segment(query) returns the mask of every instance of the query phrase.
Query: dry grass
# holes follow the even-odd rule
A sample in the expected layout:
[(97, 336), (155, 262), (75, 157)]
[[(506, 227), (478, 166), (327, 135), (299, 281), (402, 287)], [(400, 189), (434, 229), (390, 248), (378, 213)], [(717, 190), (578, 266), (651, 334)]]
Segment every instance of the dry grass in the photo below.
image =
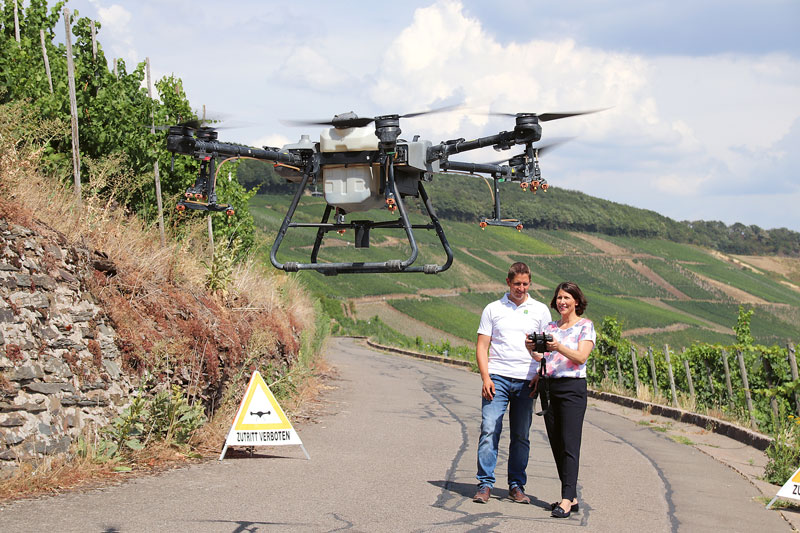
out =
[(5, 501), (49, 494), (55, 494), (81, 487), (89, 486), (96, 482), (109, 480), (119, 475), (113, 471), (113, 463), (98, 464), (86, 459), (67, 459), (63, 457), (47, 457), (42, 459), (20, 462), (11, 477), (0, 482), (0, 501)]

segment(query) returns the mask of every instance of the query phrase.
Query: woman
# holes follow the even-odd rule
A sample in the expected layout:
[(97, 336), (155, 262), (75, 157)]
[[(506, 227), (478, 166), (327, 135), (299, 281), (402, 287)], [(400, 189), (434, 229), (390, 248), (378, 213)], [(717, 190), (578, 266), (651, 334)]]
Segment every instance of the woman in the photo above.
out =
[[(587, 404), (586, 361), (595, 344), (596, 336), (593, 324), (590, 320), (581, 317), (587, 306), (587, 300), (576, 283), (564, 282), (557, 286), (550, 306), (561, 314), (560, 320), (549, 323), (543, 333), (552, 335), (553, 341), (547, 343), (548, 352), (544, 354), (550, 401), (549, 408), (544, 415), (547, 433), (561, 482), (561, 501), (551, 504), (552, 517), (566, 518), (579, 509), (576, 490), (583, 419)], [(533, 359), (542, 360), (542, 355), (532, 351), (533, 343), (526, 342)]]

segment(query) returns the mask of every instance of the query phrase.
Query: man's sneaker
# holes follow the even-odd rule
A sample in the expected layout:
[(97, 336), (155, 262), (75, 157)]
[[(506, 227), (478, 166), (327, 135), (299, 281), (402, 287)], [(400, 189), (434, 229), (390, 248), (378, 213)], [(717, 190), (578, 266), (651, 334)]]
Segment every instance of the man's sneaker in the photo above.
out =
[(477, 503), (487, 503), (490, 497), (490, 493), (491, 489), (489, 486), (484, 486), (479, 488), (478, 492), (474, 495), (473, 501)]
[(530, 498), (517, 486), (512, 486), (509, 491), (508, 498), (512, 501), (516, 503), (530, 504)]

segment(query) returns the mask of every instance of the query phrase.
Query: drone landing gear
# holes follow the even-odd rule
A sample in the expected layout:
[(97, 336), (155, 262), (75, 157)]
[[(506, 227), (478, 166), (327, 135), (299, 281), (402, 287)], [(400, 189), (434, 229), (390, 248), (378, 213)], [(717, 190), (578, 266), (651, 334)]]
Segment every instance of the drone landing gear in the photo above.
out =
[(227, 204), (206, 203), (201, 201), (196, 201), (187, 199), (179, 201), (176, 205), (176, 210), (182, 212), (188, 209), (204, 211), (220, 212), (224, 211), (228, 216), (232, 216), (234, 214), (234, 210), (232, 206)]
[(520, 231), (524, 228), (523, 224), (519, 220), (515, 219), (498, 219), (494, 218), (488, 219), (483, 217), (479, 223), (480, 228), (484, 230), (487, 226), (491, 226), (512, 227)]
[[(337, 212), (332, 223), (327, 222), (335, 209), (330, 205), (326, 206), (321, 222), (317, 223), (295, 223), (291, 221), (309, 178), (306, 174), (302, 180), (294, 197), (271, 250), (270, 259), (274, 267), (289, 272), (295, 272), (301, 270), (314, 270), (327, 275), (336, 275), (342, 273), (379, 273), (422, 272), (428, 274), (435, 274), (447, 270), (453, 262), (453, 254), (431, 202), (421, 182), (418, 185), (418, 191), (431, 221), (429, 224), (411, 224), (399, 194), (394, 197), (394, 205), (401, 218), (391, 221), (356, 220), (346, 223), (343, 216)], [(381, 262), (357, 262), (327, 263), (318, 261), (318, 256), (325, 234), (332, 231), (342, 233), (348, 229), (355, 230), (355, 248), (369, 248), (369, 233), (373, 229), (404, 229), (411, 249), (411, 254), (407, 259)], [(287, 262), (283, 263), (277, 262), (277, 253), (288, 228), (318, 228), (309, 263)], [(413, 234), (413, 229), (435, 230), (446, 255), (446, 262), (442, 265), (430, 264), (422, 266), (412, 266), (418, 255), (418, 247)]]

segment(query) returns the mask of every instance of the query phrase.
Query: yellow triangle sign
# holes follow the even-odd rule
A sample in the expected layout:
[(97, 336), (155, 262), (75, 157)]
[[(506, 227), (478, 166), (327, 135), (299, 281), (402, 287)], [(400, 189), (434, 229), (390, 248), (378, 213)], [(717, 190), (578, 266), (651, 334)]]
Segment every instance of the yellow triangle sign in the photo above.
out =
[(783, 498), (796, 500), (800, 500), (800, 467), (786, 482), (777, 493), (767, 506), (768, 510), (778, 498)]
[(232, 427), (237, 431), (283, 429), (292, 429), (292, 427), (271, 391), (264, 381), (259, 372), (255, 370)]
[(299, 437), (269, 388), (258, 371), (254, 371), (231, 428), (228, 434), (220, 459), (222, 459), (228, 446), (300, 445), (308, 458), (308, 455)]

